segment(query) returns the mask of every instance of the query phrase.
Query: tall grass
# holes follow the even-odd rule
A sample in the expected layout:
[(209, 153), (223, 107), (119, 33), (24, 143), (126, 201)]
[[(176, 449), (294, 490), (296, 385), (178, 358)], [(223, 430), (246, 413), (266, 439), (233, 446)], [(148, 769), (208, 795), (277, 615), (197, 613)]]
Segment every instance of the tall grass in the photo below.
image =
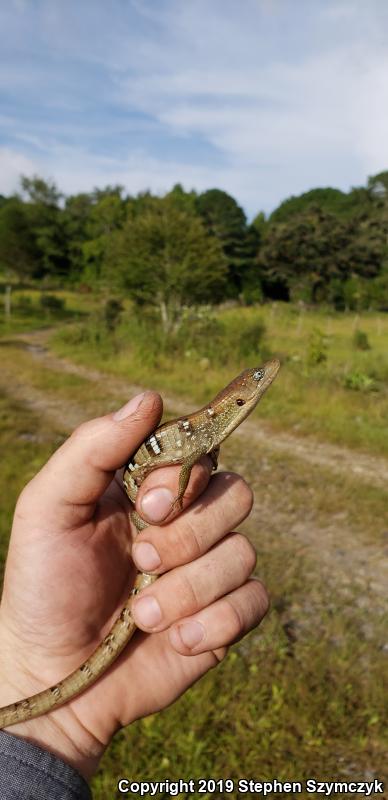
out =
[[(299, 310), (282, 303), (269, 306), (218, 310), (206, 309), (188, 312), (177, 331), (166, 334), (156, 318), (137, 313), (130, 307), (125, 309), (114, 332), (109, 332), (97, 314), (85, 322), (59, 329), (53, 339), (53, 345), (59, 353), (125, 377), (127, 381), (191, 397), (194, 403), (204, 402), (246, 366), (258, 364), (270, 356), (278, 356), (282, 363), (282, 371), (266, 401), (260, 408), (260, 416), (269, 420), (276, 429), (294, 430), (300, 435), (312, 434), (321, 439), (381, 454), (388, 454), (387, 414), (388, 388), (388, 319), (376, 314), (350, 315)], [(367, 338), (368, 348), (359, 348), (359, 332)]]

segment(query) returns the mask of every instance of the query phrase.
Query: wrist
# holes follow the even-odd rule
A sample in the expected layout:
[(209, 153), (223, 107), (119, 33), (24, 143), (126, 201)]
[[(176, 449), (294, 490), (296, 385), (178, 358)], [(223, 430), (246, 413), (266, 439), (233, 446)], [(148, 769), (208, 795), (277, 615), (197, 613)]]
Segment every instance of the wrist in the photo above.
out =
[[(52, 753), (73, 767), (87, 780), (91, 778), (97, 768), (106, 746), (94, 736), (83, 723), (70, 703), (39, 717), (19, 722), (13, 725), (4, 727), (5, 731), (11, 734), (24, 739)], [(15, 650), (12, 664), (7, 657), (7, 647), (0, 646), (0, 708), (16, 701), (32, 695), (47, 687), (38, 679), (18, 664)], [(0, 635), (1, 646), (4, 640)]]
[(60, 720), (51, 719), (52, 715), (59, 713), (56, 711), (44, 716), (23, 722), (4, 728), (4, 731), (15, 736), (23, 739), (53, 754), (79, 772), (87, 781), (91, 779), (98, 767), (99, 761), (105, 749), (87, 732), (83, 732), (80, 736), (76, 725), (72, 725), (65, 728)]

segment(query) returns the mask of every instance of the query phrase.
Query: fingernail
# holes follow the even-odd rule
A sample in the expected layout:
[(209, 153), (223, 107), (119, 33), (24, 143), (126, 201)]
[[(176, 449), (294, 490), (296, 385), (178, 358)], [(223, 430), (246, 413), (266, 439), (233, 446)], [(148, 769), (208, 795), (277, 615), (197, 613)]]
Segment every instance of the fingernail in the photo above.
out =
[(138, 598), (133, 608), (135, 619), (142, 626), (149, 628), (155, 627), (161, 620), (162, 616), (160, 607), (156, 599), (150, 596), (147, 596)]
[(203, 639), (205, 634), (205, 630), (202, 624), (196, 621), (190, 621), (180, 625), (178, 629), (181, 639), (185, 646), (191, 649), (195, 647)]
[(141, 542), (133, 544), (132, 554), (138, 567), (143, 571), (151, 571), (160, 566), (161, 562), (160, 556), (155, 548), (152, 544), (145, 542)]
[(171, 509), (174, 500), (174, 496), (168, 488), (164, 487), (158, 487), (148, 491), (141, 500), (141, 510), (148, 520), (155, 522), (165, 519)]
[(138, 395), (137, 395), (130, 400), (123, 406), (117, 411), (113, 415), (113, 421), (121, 421), (127, 417), (131, 414), (135, 412), (142, 402), (147, 392), (144, 392)]

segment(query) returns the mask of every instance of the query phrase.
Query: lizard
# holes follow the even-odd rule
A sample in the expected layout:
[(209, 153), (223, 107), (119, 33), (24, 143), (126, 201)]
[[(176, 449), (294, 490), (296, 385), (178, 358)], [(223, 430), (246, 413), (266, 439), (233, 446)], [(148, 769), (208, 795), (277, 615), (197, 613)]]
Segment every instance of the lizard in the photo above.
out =
[[(232, 433), (253, 410), (278, 373), (281, 363), (276, 359), (272, 359), (259, 368), (246, 369), (226, 386), (211, 402), (192, 414), (166, 422), (158, 427), (145, 439), (124, 468), (123, 483), (127, 495), (134, 506), (139, 487), (150, 472), (162, 466), (181, 464), (178, 482), (178, 494), (165, 519), (176, 509), (182, 509), (184, 496), (193, 466), (204, 455), (209, 455), (216, 470), (220, 444)], [(136, 631), (136, 625), (132, 616), (131, 607), (133, 597), (156, 580), (158, 576), (148, 573), (138, 573), (130, 595), (108, 634), (82, 665), (56, 684), (29, 697), (0, 708), (0, 729), (17, 723), (43, 715), (64, 704), (84, 691), (103, 675), (122, 652)], [(138, 532), (148, 526), (134, 509), (131, 514), (131, 519)]]

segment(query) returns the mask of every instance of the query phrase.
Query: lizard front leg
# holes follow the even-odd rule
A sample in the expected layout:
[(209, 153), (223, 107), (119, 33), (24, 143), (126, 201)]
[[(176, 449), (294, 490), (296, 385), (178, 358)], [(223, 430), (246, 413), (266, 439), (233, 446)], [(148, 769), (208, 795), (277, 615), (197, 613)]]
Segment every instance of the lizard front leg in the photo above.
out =
[[(206, 452), (202, 450), (197, 450), (191, 454), (187, 460), (183, 461), (179, 475), (178, 486), (178, 494), (171, 505), (170, 514), (177, 507), (181, 510), (183, 507), (183, 498), (190, 479), (191, 472), (193, 467)], [(216, 470), (217, 466), (216, 463), (213, 459), (212, 455), (213, 451), (209, 454), (213, 462), (213, 466)], [(216, 448), (217, 452), (216, 459), (220, 448)]]

